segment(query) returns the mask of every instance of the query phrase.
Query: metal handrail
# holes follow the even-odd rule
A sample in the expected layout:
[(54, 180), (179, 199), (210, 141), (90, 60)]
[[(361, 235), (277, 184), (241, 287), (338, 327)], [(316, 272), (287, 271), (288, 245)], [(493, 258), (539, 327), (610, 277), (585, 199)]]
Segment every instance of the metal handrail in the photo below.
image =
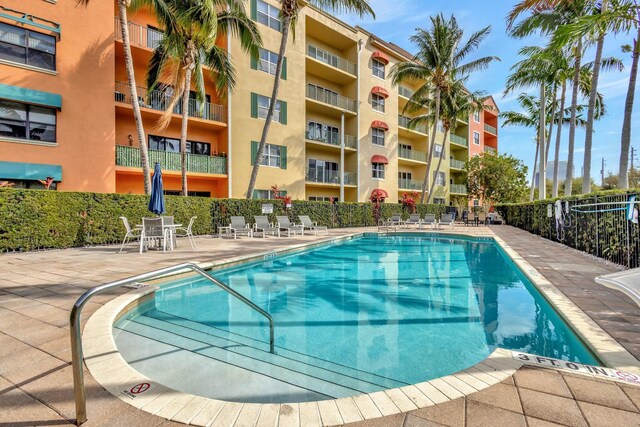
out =
[(274, 325), (272, 316), (253, 302), (218, 280), (208, 274), (194, 263), (184, 263), (174, 266), (165, 268), (104, 284), (93, 288), (85, 292), (75, 303), (70, 314), (70, 333), (72, 349), (72, 364), (76, 413), (76, 425), (80, 425), (87, 420), (86, 405), (86, 398), (83, 373), (83, 353), (80, 320), (81, 311), (85, 305), (93, 296), (103, 293), (108, 290), (136, 282), (145, 280), (187, 269), (195, 272), (238, 299), (268, 319), (270, 327), (270, 353), (274, 353)]

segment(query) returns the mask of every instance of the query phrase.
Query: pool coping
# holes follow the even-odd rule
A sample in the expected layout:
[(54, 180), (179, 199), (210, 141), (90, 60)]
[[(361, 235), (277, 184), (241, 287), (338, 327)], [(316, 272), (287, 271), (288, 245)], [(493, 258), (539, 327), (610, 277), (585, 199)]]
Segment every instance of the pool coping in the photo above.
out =
[[(490, 387), (512, 376), (524, 363), (514, 358), (514, 352), (499, 347), (484, 360), (464, 370), (442, 377), (413, 385), (344, 398), (304, 403), (262, 404), (227, 402), (176, 391), (139, 373), (122, 358), (115, 343), (112, 326), (120, 316), (160, 288), (151, 285), (119, 296), (96, 311), (88, 320), (83, 333), (85, 363), (93, 377), (111, 394), (141, 410), (173, 421), (196, 425), (239, 425), (261, 423), (273, 425), (290, 421), (295, 425), (334, 425), (376, 418), (419, 409), (462, 397)], [(552, 305), (560, 315), (607, 367), (640, 374), (640, 365), (638, 361), (497, 235), (477, 236), (453, 231), (451, 232), (424, 232), (441, 236), (457, 236), (489, 238), (497, 243)], [(339, 237), (332, 237), (309, 244), (299, 244), (280, 250), (230, 258), (224, 260), (199, 264), (202, 268), (231, 267), (240, 263), (270, 259), (265, 256), (282, 256), (334, 242), (349, 240), (366, 233), (358, 232)], [(394, 233), (370, 233), (375, 234), (401, 234), (407, 232), (399, 231)]]

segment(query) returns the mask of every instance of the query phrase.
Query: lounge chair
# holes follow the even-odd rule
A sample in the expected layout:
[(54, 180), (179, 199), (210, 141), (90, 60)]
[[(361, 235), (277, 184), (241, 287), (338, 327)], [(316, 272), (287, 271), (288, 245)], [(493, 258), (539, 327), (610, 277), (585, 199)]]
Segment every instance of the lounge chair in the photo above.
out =
[(403, 223), (407, 226), (414, 225), (417, 227), (419, 227), (420, 226), (422, 221), (419, 214), (410, 214), (410, 218)]
[(640, 307), (640, 267), (628, 270), (609, 274), (594, 278), (596, 282), (605, 286), (622, 292), (628, 296)]
[(403, 224), (402, 217), (401, 219), (401, 214), (394, 214), (387, 220), (388, 225), (397, 226), (399, 226)]
[(280, 237), (280, 228), (273, 226), (269, 221), (267, 216), (255, 216), (254, 233), (261, 233), (264, 239), (266, 238), (266, 234), (269, 233), (276, 236)]
[(292, 231), (295, 234), (299, 232), (304, 236), (304, 230), (302, 226), (291, 223), (287, 216), (276, 216), (279, 230), (286, 230), (288, 234), (288, 237), (290, 237)]
[(126, 230), (126, 233), (124, 238), (119, 252), (122, 252), (124, 246), (128, 241), (140, 239), (141, 235), (141, 230), (137, 229), (132, 229), (129, 223), (127, 218), (123, 216), (119, 217), (123, 222), (124, 226)]
[(430, 228), (435, 228), (437, 224), (435, 217), (435, 214), (425, 214), (425, 216), (420, 225), (420, 229), (424, 225), (432, 227)]
[(318, 227), (317, 222), (312, 222), (309, 216), (305, 215), (299, 215), (299, 219), (301, 222), (302, 230), (307, 229), (311, 231), (314, 231), (314, 234), (317, 235), (319, 230), (320, 231), (324, 231), (327, 235), (328, 233), (328, 227), (326, 226), (319, 226)]
[(487, 225), (488, 220), (486, 214), (482, 213), (480, 213), (477, 220), (478, 224)]
[(140, 253), (142, 253), (144, 249), (148, 249), (152, 245), (161, 243), (162, 245), (163, 251), (166, 251), (166, 247), (169, 236), (169, 230), (164, 228), (163, 224), (164, 220), (163, 218), (142, 218), (143, 225), (140, 240)]
[(176, 237), (187, 237), (192, 247), (192, 249), (196, 249), (195, 240), (192, 231), (193, 225), (198, 216), (192, 216), (187, 227), (176, 227), (174, 235)]
[(252, 238), (253, 234), (252, 230), (247, 222), (243, 216), (231, 216), (231, 223), (229, 227), (229, 232), (233, 233), (234, 239), (237, 239), (238, 235), (245, 235)]
[(453, 214), (443, 214), (440, 219), (439, 224), (440, 225), (447, 226), (447, 225), (451, 227), (452, 229), (454, 226), (454, 218)]

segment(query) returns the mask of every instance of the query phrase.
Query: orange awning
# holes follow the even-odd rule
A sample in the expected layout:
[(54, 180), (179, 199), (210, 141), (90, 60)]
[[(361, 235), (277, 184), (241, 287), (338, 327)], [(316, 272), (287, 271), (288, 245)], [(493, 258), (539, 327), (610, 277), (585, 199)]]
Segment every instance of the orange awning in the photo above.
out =
[(386, 131), (390, 130), (389, 129), (389, 127), (387, 123), (383, 121), (379, 120), (374, 120), (371, 125), (372, 128), (382, 129)]
[(389, 96), (389, 94), (387, 90), (379, 86), (374, 86), (376, 87), (373, 87), (371, 92), (382, 96), (386, 98), (390, 97)]
[(373, 157), (372, 155), (371, 162), (374, 163), (378, 163), (387, 164), (389, 163), (388, 159), (384, 156), (380, 155), (374, 155)]
[(372, 55), (372, 58), (376, 59), (387, 64), (390, 62), (389, 57), (385, 54), (384, 53), (379, 51), (375, 51)]

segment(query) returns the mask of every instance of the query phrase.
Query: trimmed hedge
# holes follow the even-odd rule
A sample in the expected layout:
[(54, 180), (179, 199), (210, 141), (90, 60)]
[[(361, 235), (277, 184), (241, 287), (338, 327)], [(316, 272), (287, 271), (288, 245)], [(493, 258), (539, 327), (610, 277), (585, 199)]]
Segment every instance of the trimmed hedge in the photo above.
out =
[[(632, 268), (640, 266), (640, 235), (638, 225), (627, 220), (626, 206), (622, 203), (627, 201), (629, 196), (634, 195), (640, 200), (640, 195), (635, 191), (631, 192), (612, 190), (583, 195), (518, 204), (506, 204), (495, 206), (507, 224), (511, 225), (609, 261)], [(554, 212), (552, 206), (552, 216), (548, 217), (548, 206), (554, 204), (556, 200), (569, 201), (570, 207), (569, 215), (565, 216), (565, 227), (557, 227)], [(579, 207), (583, 205), (597, 204), (598, 206)]]
[[(125, 216), (132, 225), (140, 223), (142, 217), (153, 216), (147, 209), (148, 196), (133, 195), (10, 189), (0, 189), (0, 252), (67, 248), (120, 242), (124, 235), (124, 227), (118, 217)], [(198, 217), (194, 225), (194, 234), (203, 235), (216, 233), (219, 226), (229, 225), (231, 215), (244, 216), (248, 222), (253, 222), (254, 215), (261, 215), (262, 203), (272, 203), (275, 212), (268, 217), (274, 223), (277, 215), (288, 215), (292, 221), (298, 222), (298, 215), (309, 215), (312, 220), (329, 227), (361, 227), (374, 225), (372, 203), (339, 203), (300, 201), (293, 201), (291, 209), (286, 209), (281, 200), (214, 199), (194, 197), (166, 196), (166, 214), (175, 216), (176, 222), (187, 224), (193, 214)], [(403, 217), (407, 218), (409, 214), (401, 204), (382, 204), (382, 218), (388, 218), (394, 213), (403, 212)], [(444, 205), (416, 205), (417, 214), (434, 213), (439, 216), (446, 210)]]

